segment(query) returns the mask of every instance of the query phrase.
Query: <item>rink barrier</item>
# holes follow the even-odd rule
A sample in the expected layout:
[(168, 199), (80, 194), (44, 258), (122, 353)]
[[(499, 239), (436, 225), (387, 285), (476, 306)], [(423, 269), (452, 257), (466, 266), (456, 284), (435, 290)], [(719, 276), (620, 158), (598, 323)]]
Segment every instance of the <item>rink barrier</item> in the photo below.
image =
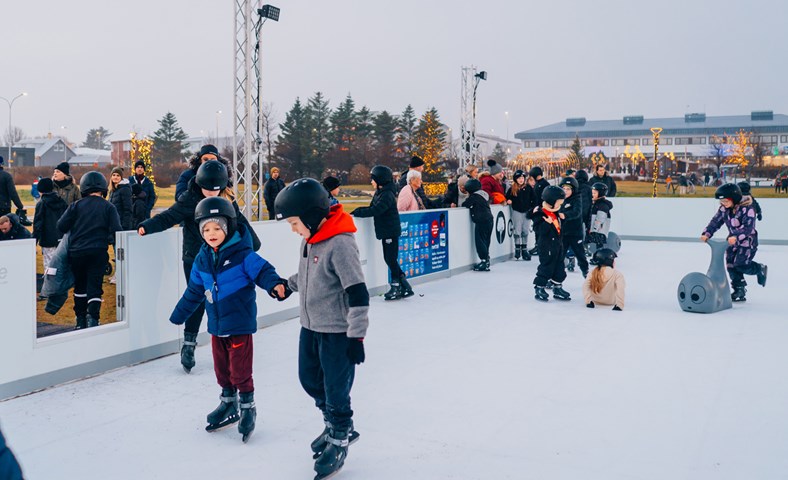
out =
[[(40, 339), (36, 338), (35, 242), (31, 240), (0, 242), (0, 308), (4, 334), (0, 336), (0, 400), (179, 352), (182, 340), (182, 327), (172, 325), (166, 320), (186, 286), (181, 264), (181, 230), (176, 228), (157, 234), (140, 237), (133, 232), (119, 233), (117, 243), (119, 251), (116, 267), (118, 299), (118, 322), (85, 330), (68, 332)], [(613, 198), (612, 227), (625, 241), (621, 254), (626, 255), (626, 240), (696, 241), (719, 205), (715, 199), (643, 198), (619, 198)], [(411, 283), (416, 285), (467, 271), (477, 259), (473, 245), (473, 229), (467, 209), (447, 209), (449, 236), (449, 270), (413, 279)], [(300, 242), (286, 222), (265, 221), (252, 224), (262, 243), (260, 254), (274, 265), (282, 277), (296, 272), (300, 251)], [(366, 281), (372, 295), (383, 293), (387, 288), (388, 275), (379, 240), (375, 239), (372, 219), (355, 219), (358, 230), (356, 236)], [(788, 239), (788, 202), (782, 199), (760, 199), (766, 221), (758, 224), (760, 244), (787, 245)], [(278, 303), (258, 289), (258, 327), (263, 328), (298, 316), (297, 296)], [(493, 206), (496, 223), (491, 244), (491, 256), (494, 261), (509, 260), (513, 248), (508, 207)], [(210, 342), (204, 321), (198, 341), (202, 347)], [(179, 360), (172, 358), (173, 374), (181, 373)], [(499, 243), (496, 231), (505, 228), (503, 241)], [(533, 235), (529, 235), (529, 246), (533, 245)], [(371, 313), (374, 324), (374, 308)]]

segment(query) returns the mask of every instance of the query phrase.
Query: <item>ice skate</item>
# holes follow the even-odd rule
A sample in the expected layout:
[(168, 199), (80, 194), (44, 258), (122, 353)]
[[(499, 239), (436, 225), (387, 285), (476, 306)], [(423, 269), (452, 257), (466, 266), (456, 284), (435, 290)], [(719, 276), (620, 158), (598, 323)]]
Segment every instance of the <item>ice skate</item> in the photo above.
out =
[(544, 287), (538, 286), (534, 286), (535, 292), (535, 299), (537, 300), (546, 302), (549, 301), (549, 294), (545, 291)]
[(346, 430), (339, 430), (331, 428), (326, 438), (326, 445), (324, 450), (318, 457), (315, 462), (314, 468), (317, 474), (314, 480), (322, 480), (330, 478), (338, 472), (343, 466), (348, 453), (349, 439), (349, 432)]
[(560, 283), (555, 283), (553, 289), (553, 297), (558, 300), (568, 301), (571, 300), (569, 292), (565, 291)]
[[(326, 426), (319, 436), (311, 443), (311, 449), (313, 453), (313, 459), (317, 459), (322, 453), (328, 444), (328, 438), (330, 431), (330, 423), (326, 422)], [(360, 435), (357, 431), (355, 431), (351, 423), (350, 432), (348, 436), (348, 445), (352, 445), (359, 439)]]
[(474, 265), (473, 268), (474, 271), (490, 271), (490, 264), (489, 260), (483, 260), (477, 264)]
[(190, 373), (191, 369), (195, 366), (195, 348), (197, 344), (197, 333), (184, 332), (184, 340), (180, 354), (180, 360), (183, 368), (186, 373)]
[(75, 329), (76, 330), (84, 329), (87, 328), (87, 320), (86, 316), (77, 316), (75, 322), (76, 322)]
[(239, 418), (238, 409), (238, 397), (234, 388), (229, 389), (222, 389), (222, 393), (220, 397), (221, 402), (215, 410), (208, 414), (207, 419), (208, 424), (205, 431), (212, 432), (217, 431), (234, 423), (238, 422)]
[(514, 256), (514, 258), (516, 261), (520, 259), (521, 257), (521, 246), (519, 245), (515, 245)]
[(256, 417), (256, 409), (254, 401), (254, 392), (250, 392), (246, 393), (240, 393), (240, 421), (238, 424), (238, 430), (242, 437), (243, 443), (246, 443), (253, 432), (255, 427)]
[(767, 279), (767, 273), (768, 269), (767, 265), (763, 264), (760, 264), (760, 268), (758, 273), (757, 274), (757, 283), (763, 287), (765, 287)]
[(746, 302), (746, 285), (737, 285), (739, 286), (734, 286), (734, 290), (732, 294), (731, 293), (731, 298), (733, 302)]
[(393, 300), (397, 300), (403, 298), (400, 283), (392, 281), (390, 284), (390, 290), (384, 294), (384, 300), (388, 301)]
[(414, 295), (413, 290), (406, 277), (404, 273), (399, 276), (400, 286), (400, 290), (402, 298), (407, 298)]

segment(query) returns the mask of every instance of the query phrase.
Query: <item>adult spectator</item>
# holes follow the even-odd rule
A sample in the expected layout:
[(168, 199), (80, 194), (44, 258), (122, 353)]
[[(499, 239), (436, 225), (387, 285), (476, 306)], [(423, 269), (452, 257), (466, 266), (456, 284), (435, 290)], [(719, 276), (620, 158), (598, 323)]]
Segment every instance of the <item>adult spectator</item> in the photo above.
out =
[(14, 184), (13, 178), (9, 173), (4, 171), (3, 167), (4, 163), (4, 159), (0, 155), (0, 215), (5, 215), (11, 213), (11, 208), (12, 202), (17, 208), (17, 212), (20, 213), (24, 211), (24, 207), (20, 199)]
[(612, 176), (609, 176), (606, 172), (606, 167), (602, 164), (598, 164), (595, 169), (595, 173), (593, 177), (590, 181), (592, 185), (598, 182), (604, 183), (608, 188), (608, 192), (607, 197), (615, 197), (617, 189), (616, 187), (616, 183)]
[(9, 213), (9, 214), (0, 217), (0, 241), (9, 240), (24, 239), (32, 237), (31, 233), (23, 226), (21, 224), (17, 215)]
[(485, 173), (480, 176), (482, 188), (488, 194), (491, 204), (501, 204), (506, 203), (505, 191), (501, 181), (503, 177), (503, 168), (494, 160), (488, 160), (489, 174)]
[(327, 176), (322, 182), (323, 187), (325, 188), (329, 195), (329, 207), (333, 206), (339, 203), (336, 197), (339, 193), (340, 181), (339, 179), (333, 176)]
[(176, 184), (175, 199), (179, 198), (181, 194), (187, 190), (189, 181), (196, 175), (196, 172), (200, 165), (210, 160), (218, 160), (226, 166), (228, 167), (228, 171), (230, 171), (229, 162), (220, 155), (217, 148), (211, 144), (205, 144), (200, 149), (200, 151), (189, 160), (189, 168), (181, 174)]
[(529, 176), (534, 179), (535, 182), (533, 186), (536, 198), (541, 199), (542, 192), (546, 187), (550, 185), (548, 181), (543, 177), (543, 169), (539, 166), (533, 166), (529, 172)]
[(421, 172), (414, 169), (407, 172), (407, 184), (401, 188), (397, 200), (397, 211), (402, 212), (421, 210), (425, 210), (426, 208), (422, 200), (417, 193), (418, 189), (421, 188), (422, 182)]
[(464, 174), (464, 170), (460, 168), (454, 177), (449, 179), (447, 186), (447, 190), (443, 197), (442, 203), (444, 208), (453, 208), (458, 205), (459, 193), (458, 182), (460, 177)]
[(687, 195), (688, 180), (687, 176), (683, 173), (679, 176), (679, 187), (680, 195)]
[[(423, 175), (425, 163), (419, 156), (413, 156), (410, 162), (408, 171), (403, 172), (398, 184), (400, 190), (407, 185), (409, 181), (406, 175), (411, 171), (416, 171)], [(433, 201), (427, 197), (422, 184), (416, 192), (426, 209), (439, 208), (442, 206), (440, 201)]]
[(146, 195), (146, 216), (149, 218), (154, 205), (157, 199), (153, 183), (145, 174), (145, 162), (142, 160), (137, 160), (134, 165), (134, 174), (128, 179), (131, 186), (138, 184), (141, 186)]
[(74, 183), (72, 176), (70, 176), (70, 165), (66, 162), (62, 162), (54, 168), (52, 179), (54, 183), (54, 192), (69, 205), (75, 202), (81, 198), (80, 188)]
[(131, 230), (137, 225), (133, 225), (132, 216), (132, 192), (128, 180), (122, 177), (124, 172), (122, 167), (115, 167), (111, 170), (110, 181), (108, 187), (108, 201), (115, 206), (119, 216), (121, 224), (122, 230)]
[(41, 248), (43, 259), (43, 267), (45, 271), (49, 267), (55, 251), (62, 237), (62, 234), (57, 227), (57, 222), (63, 214), (67, 208), (66, 202), (54, 192), (54, 184), (52, 180), (48, 178), (42, 178), (38, 183), (39, 190), (41, 194), (41, 199), (37, 204), (35, 210), (33, 230), (33, 236), (37, 241)]
[(285, 183), (280, 177), (280, 169), (274, 166), (270, 171), (270, 177), (265, 183), (263, 192), (264, 198), (269, 215), (269, 219), (275, 219), (275, 200), (278, 195), (285, 187)]
[(477, 179), (479, 175), (478, 168), (477, 166), (472, 164), (465, 165), (464, 174), (458, 178), (457, 184), (459, 193), (458, 192), (458, 197), (457, 206), (461, 206), (467, 199), (469, 195), (465, 188), (466, 182), (470, 179)]

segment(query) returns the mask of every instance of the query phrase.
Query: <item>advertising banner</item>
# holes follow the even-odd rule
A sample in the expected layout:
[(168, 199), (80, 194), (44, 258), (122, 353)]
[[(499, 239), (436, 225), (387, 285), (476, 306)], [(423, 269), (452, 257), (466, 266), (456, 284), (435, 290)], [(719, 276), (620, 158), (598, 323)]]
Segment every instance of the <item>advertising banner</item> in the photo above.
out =
[(449, 269), (448, 228), (448, 216), (445, 210), (405, 213), (400, 214), (402, 232), (399, 241), (398, 261), (401, 268), (408, 278), (429, 274)]

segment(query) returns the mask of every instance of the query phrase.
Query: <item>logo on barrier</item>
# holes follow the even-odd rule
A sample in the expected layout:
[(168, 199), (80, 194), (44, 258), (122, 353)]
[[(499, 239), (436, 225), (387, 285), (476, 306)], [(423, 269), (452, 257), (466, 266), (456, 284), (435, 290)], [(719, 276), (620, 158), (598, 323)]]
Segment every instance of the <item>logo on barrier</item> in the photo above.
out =
[(501, 244), (504, 242), (506, 235), (507, 224), (504, 213), (499, 211), (496, 218), (495, 227), (495, 232), (498, 243)]
[(514, 236), (513, 235), (514, 230), (513, 221), (510, 219), (508, 222), (508, 226), (507, 230), (509, 238), (510, 237)]

